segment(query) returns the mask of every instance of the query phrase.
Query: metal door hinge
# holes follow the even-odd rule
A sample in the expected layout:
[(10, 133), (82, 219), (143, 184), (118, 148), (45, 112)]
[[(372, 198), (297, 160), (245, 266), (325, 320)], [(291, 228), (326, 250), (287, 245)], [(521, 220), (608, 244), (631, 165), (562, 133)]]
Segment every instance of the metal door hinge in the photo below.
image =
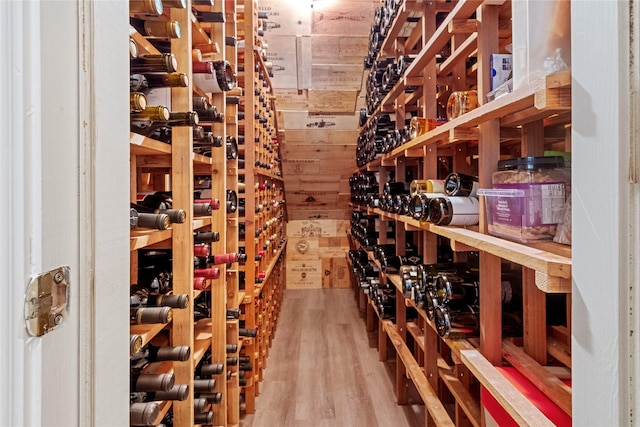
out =
[(68, 305), (69, 301), (70, 267), (64, 266), (45, 273), (33, 278), (29, 284), (25, 297), (25, 307), (24, 312), (26, 328), (30, 335), (35, 336), (41, 336), (57, 328), (63, 324), (67, 316)]

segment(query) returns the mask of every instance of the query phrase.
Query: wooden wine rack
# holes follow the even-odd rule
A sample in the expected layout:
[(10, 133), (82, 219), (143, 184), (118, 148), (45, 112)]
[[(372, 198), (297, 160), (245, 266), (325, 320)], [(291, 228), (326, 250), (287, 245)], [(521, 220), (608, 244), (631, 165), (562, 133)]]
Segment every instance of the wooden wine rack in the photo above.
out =
[[(254, 371), (243, 391), (248, 413), (255, 410), (254, 402), (276, 320), (284, 282), (283, 255), (284, 242), (277, 241), (267, 244), (265, 234), (258, 236), (254, 232), (274, 217), (283, 228), (282, 207), (255, 212), (255, 208), (266, 199), (270, 203), (277, 196), (284, 199), (284, 193), (275, 194), (275, 188), (283, 189), (279, 166), (268, 173), (253, 170), (254, 159), (265, 161), (268, 155), (277, 157), (277, 146), (271, 138), (278, 135), (273, 97), (269, 97), (271, 133), (267, 134), (253, 123), (254, 106), (258, 106), (252, 87), (257, 86), (257, 74), (243, 80), (249, 88), (240, 86), (227, 93), (207, 93), (192, 83), (192, 47), (205, 46), (210, 53), (203, 54), (204, 59), (227, 60), (237, 69), (239, 49), (236, 44), (226, 41), (236, 39), (238, 28), (255, 28), (255, 5), (248, 5), (244, 27), (236, 17), (237, 12), (244, 9), (233, 0), (228, 0), (209, 6), (196, 6), (199, 11), (223, 13), (226, 23), (199, 23), (191, 11), (191, 1), (187, 1), (187, 8), (164, 9), (168, 19), (178, 22), (182, 30), (181, 38), (171, 40), (171, 51), (176, 57), (180, 71), (190, 77), (190, 87), (171, 89), (171, 111), (192, 111), (192, 96), (205, 96), (225, 117), (224, 122), (199, 123), (210, 127), (214, 135), (238, 139), (241, 131), (245, 133), (246, 143), (239, 149), (245, 160), (245, 170), (238, 169), (238, 159), (227, 159), (226, 147), (213, 148), (211, 158), (193, 152), (192, 127), (174, 127), (171, 145), (131, 132), (130, 137), (131, 183), (130, 200), (135, 203), (138, 191), (172, 191), (173, 206), (187, 211), (187, 221), (182, 224), (175, 224), (168, 230), (132, 230), (130, 239), (131, 269), (131, 283), (137, 282), (138, 250), (147, 248), (173, 249), (173, 293), (190, 294), (192, 303), (202, 292), (193, 290), (193, 232), (198, 231), (218, 231), (221, 239), (211, 244), (212, 254), (238, 252), (240, 248), (238, 236), (240, 223), (245, 222), (247, 239), (243, 242), (248, 257), (246, 265), (232, 264), (230, 268), (220, 264), (220, 278), (209, 282), (211, 317), (194, 323), (193, 303), (183, 310), (175, 310), (172, 322), (168, 325), (137, 325), (131, 327), (131, 332), (143, 336), (143, 346), (151, 342), (168, 328), (170, 345), (185, 345), (191, 348), (192, 358), (186, 362), (162, 363), (161, 372), (174, 372), (177, 384), (189, 384), (190, 394), (187, 400), (161, 403), (158, 424), (169, 410), (173, 411), (175, 425), (194, 425), (194, 398), (193, 387), (194, 369), (209, 350), (213, 363), (224, 363), (225, 371), (216, 378), (216, 392), (222, 392), (222, 402), (213, 406), (215, 426), (234, 426), (239, 424), (241, 390), (237, 368), (226, 365), (227, 352), (226, 343), (234, 344), (251, 356)], [(221, 208), (206, 217), (193, 217), (194, 176), (211, 176), (211, 197), (221, 200)], [(246, 328), (259, 328), (260, 334), (255, 339), (241, 339), (238, 334), (239, 320), (227, 320), (226, 308), (243, 309)], [(246, 200), (245, 215), (240, 216), (238, 210), (227, 213), (225, 206), (229, 189)], [(155, 47), (131, 27), (130, 35), (138, 46), (140, 54), (158, 53)], [(244, 64), (250, 72), (257, 65), (265, 68), (254, 54), (250, 39)], [(227, 96), (239, 96), (246, 107), (247, 120), (238, 123), (238, 103), (227, 103)], [(269, 250), (260, 262), (254, 261), (258, 248), (266, 245)], [(268, 182), (271, 193), (254, 188), (254, 184)], [(244, 175), (245, 192), (240, 194), (238, 180)], [(266, 273), (261, 285), (256, 285), (256, 279), (261, 272)], [(246, 288), (239, 289), (241, 273), (245, 275)], [(254, 136), (260, 136), (260, 144), (253, 144)], [(229, 381), (225, 380), (228, 369), (232, 371)], [(261, 305), (259, 313), (255, 308), (259, 301)]]
[(238, 193), (244, 200), (244, 218), (238, 218), (244, 223), (245, 231), (244, 245), (248, 261), (244, 269), (245, 284), (241, 300), (244, 316), (244, 328), (257, 329), (257, 337), (242, 340), (244, 353), (250, 357), (253, 370), (247, 374), (247, 383), (242, 389), (245, 413), (255, 413), (255, 399), (259, 394), (272, 337), (274, 333), (285, 281), (284, 249), (286, 245), (285, 236), (284, 186), (279, 159), (278, 132), (275, 101), (268, 72), (261, 55), (257, 1), (245, 0), (237, 3), (237, 32), (242, 47), (238, 47), (238, 64), (242, 64), (243, 68), (238, 77), (243, 90), (241, 101), (244, 111), (244, 120), (238, 121), (238, 127), (244, 138), (244, 145), (239, 146), (240, 155), (244, 160), (244, 169), (238, 169), (238, 175), (244, 178), (244, 193)]
[[(426, 425), (482, 425), (484, 400), (480, 398), (479, 388), (484, 389), (520, 425), (552, 425), (546, 415), (508, 381), (501, 371), (503, 365), (512, 367), (537, 388), (567, 416), (571, 417), (571, 391), (554, 372), (570, 373), (571, 363), (571, 248), (557, 243), (521, 244), (487, 234), (482, 201), (479, 226), (462, 228), (438, 226), (381, 210), (353, 205), (354, 209), (379, 216), (382, 222), (396, 222), (396, 247), (404, 248), (407, 232), (413, 232), (425, 265), (437, 261), (437, 241), (440, 236), (449, 240), (455, 259), (465, 259), (465, 253), (476, 250), (480, 256), (480, 337), (441, 338), (423, 309), (418, 309), (418, 318), (412, 321), (405, 319), (406, 306), (415, 306), (412, 300), (404, 297), (402, 279), (398, 276), (381, 273), (380, 281), (397, 289), (396, 323), (381, 317), (360, 286), (357, 275), (352, 276), (355, 295), (370, 332), (377, 330), (380, 360), (385, 361), (391, 349), (395, 354), (397, 403), (408, 404), (407, 385), (412, 384), (425, 403)], [(490, 102), (484, 96), (489, 92), (490, 54), (502, 52), (511, 39), (509, 2), (500, 5), (476, 0), (461, 0), (456, 3), (405, 1), (401, 5), (380, 48), (379, 57), (415, 54), (415, 58), (398, 82), (384, 97), (369, 119), (379, 113), (395, 113), (397, 117), (405, 117), (406, 112), (417, 112), (419, 117), (436, 118), (438, 103), (443, 104), (451, 91), (477, 89), (481, 106), (417, 137), (359, 168), (356, 173), (377, 172), (380, 189), (393, 173), (398, 181), (403, 181), (409, 168), (416, 172), (413, 179), (437, 178), (437, 163), (440, 156), (451, 157), (454, 172), (469, 173), (468, 156), (477, 156), (480, 188), (490, 188), (492, 175), (501, 156), (540, 156), (549, 145), (560, 151), (570, 151), (569, 132), (562, 131), (549, 136), (557, 130), (570, 128), (571, 100), (571, 76), (569, 70), (549, 75)], [(524, 333), (521, 339), (503, 339), (501, 313), (501, 259), (523, 266), (523, 307)], [(567, 325), (546, 327), (546, 293), (567, 293)], [(406, 31), (407, 16), (420, 17), (412, 31)], [(450, 54), (440, 63), (435, 59), (445, 46), (450, 46)], [(349, 234), (351, 249), (360, 249), (359, 243)], [(465, 64), (471, 55), (477, 60), (470, 67)], [(405, 123), (399, 119), (396, 125), (399, 130)], [(408, 87), (418, 87), (413, 93), (406, 92)]]

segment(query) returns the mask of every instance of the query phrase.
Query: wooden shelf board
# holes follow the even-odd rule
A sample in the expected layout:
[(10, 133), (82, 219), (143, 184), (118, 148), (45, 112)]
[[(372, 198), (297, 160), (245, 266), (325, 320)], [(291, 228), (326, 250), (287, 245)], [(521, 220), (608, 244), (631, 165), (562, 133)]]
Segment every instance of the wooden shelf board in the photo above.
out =
[(415, 322), (407, 322), (406, 327), (407, 331), (412, 335), (418, 346), (425, 353), (425, 341), (424, 332), (420, 328)]
[(416, 76), (420, 75), (425, 67), (447, 43), (450, 39), (451, 35), (448, 30), (449, 23), (458, 18), (467, 19), (473, 14), (482, 3), (482, 0), (460, 0), (444, 20), (438, 27), (433, 35), (425, 44), (418, 54), (418, 55), (406, 71), (405, 75), (410, 76)]
[(172, 146), (169, 144), (143, 136), (134, 132), (130, 132), (130, 150), (132, 154), (139, 155), (163, 155), (172, 153)]
[(440, 378), (454, 397), (457, 404), (467, 416), (469, 420), (474, 427), (481, 427), (481, 409), (477, 401), (471, 395), (467, 389), (455, 375), (451, 369), (445, 369), (439, 368), (438, 373)]
[(194, 345), (193, 349), (192, 356), (194, 360), (194, 366), (198, 364), (208, 349), (211, 345), (211, 340), (212, 336), (211, 329), (212, 328), (211, 319), (202, 319), (196, 323), (194, 327)]
[(381, 46), (380, 51), (391, 56), (395, 54), (393, 46), (394, 42), (400, 33), (402, 33), (404, 28), (407, 23), (407, 17), (415, 15), (415, 12), (421, 12), (423, 7), (422, 3), (414, 0), (405, 0), (401, 5), (392, 24), (387, 32), (387, 34)]
[[(525, 266), (550, 277), (561, 280), (550, 280), (546, 283), (536, 280), (536, 284), (541, 291), (549, 293), (571, 293), (571, 287), (566, 285), (571, 278), (572, 262), (571, 258), (532, 246), (503, 239), (473, 230), (459, 227), (438, 226), (430, 223), (416, 221), (408, 216), (391, 214), (379, 209), (368, 209), (372, 212), (384, 217), (405, 223), (417, 229), (421, 229), (448, 238), (453, 242), (458, 242), (475, 249), (487, 252), (506, 260)], [(565, 250), (559, 248), (558, 253)], [(554, 244), (559, 247), (562, 245)]]
[(211, 225), (212, 221), (212, 219), (209, 215), (205, 217), (194, 217), (193, 220), (193, 229), (196, 230), (200, 228)]
[(142, 336), (142, 347), (146, 346), (155, 336), (167, 326), (166, 324), (146, 324), (142, 325), (130, 325), (130, 334), (136, 334)]
[(172, 405), (172, 401), (162, 401), (157, 403), (159, 403), (159, 413), (153, 424), (153, 425), (157, 425), (161, 424), (163, 418), (165, 417)]
[(141, 249), (150, 245), (164, 241), (172, 238), (172, 229), (162, 230), (139, 230), (135, 229), (131, 231), (130, 244), (130, 251)]
[(396, 351), (406, 369), (407, 376), (411, 379), (425, 404), (425, 408), (438, 426), (454, 426), (454, 424), (438, 396), (433, 390), (424, 373), (413, 357), (410, 351), (397, 331), (396, 326), (391, 323), (384, 323), (384, 328)]
[(554, 424), (532, 403), (477, 350), (465, 350), (460, 353), (462, 361), (475, 377), (499, 403), (518, 425), (543, 426), (554, 426)]
[(192, 25), (192, 45), (208, 45), (213, 44), (208, 34), (205, 32), (200, 23), (192, 13), (189, 14)]
[(130, 36), (135, 42), (138, 48), (138, 55), (151, 54), (157, 54), (160, 52), (153, 45), (132, 26), (130, 24), (130, 31), (129, 29)]
[(195, 164), (212, 165), (213, 161), (211, 157), (210, 157), (195, 153), (192, 154), (192, 159), (194, 163)]
[[(492, 119), (500, 119), (502, 127), (513, 127), (561, 114), (570, 109), (570, 98), (565, 92), (570, 92), (571, 78), (570, 71), (563, 71), (546, 76), (526, 86), (485, 104), (461, 116), (447, 122), (426, 133), (419, 136), (364, 166), (360, 170), (375, 170), (381, 165), (394, 166), (393, 160), (399, 157), (403, 157), (407, 151), (418, 149), (427, 145), (438, 144), (438, 148), (444, 148), (457, 143), (457, 139), (452, 141), (448, 140), (453, 130), (472, 129), (482, 123)], [(383, 101), (390, 103), (402, 89), (395, 87)], [(556, 93), (560, 89), (565, 95)], [(395, 86), (403, 86), (400, 82)]]

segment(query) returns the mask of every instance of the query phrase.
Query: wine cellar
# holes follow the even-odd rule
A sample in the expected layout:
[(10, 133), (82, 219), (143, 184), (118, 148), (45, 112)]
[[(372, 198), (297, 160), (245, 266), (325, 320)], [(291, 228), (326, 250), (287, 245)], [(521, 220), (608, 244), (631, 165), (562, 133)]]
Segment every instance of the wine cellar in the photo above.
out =
[(637, 284), (640, 279), (640, 189), (637, 176), (640, 154), (637, 59), (640, 55), (638, 1), (586, 2), (567, 0), (132, 0), (109, 2), (0, 2), (2, 67), (0, 199), (4, 204), (1, 254), (7, 282), (0, 333), (1, 425), (209, 427), (321, 426), (633, 426), (638, 412)]

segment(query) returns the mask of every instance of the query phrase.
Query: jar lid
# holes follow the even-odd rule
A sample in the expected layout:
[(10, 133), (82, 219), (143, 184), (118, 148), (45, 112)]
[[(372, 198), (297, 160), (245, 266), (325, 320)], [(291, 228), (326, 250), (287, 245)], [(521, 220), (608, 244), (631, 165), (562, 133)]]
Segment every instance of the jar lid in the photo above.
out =
[(525, 157), (498, 161), (498, 170), (501, 171), (516, 170), (514, 169), (523, 170), (547, 169), (549, 168), (562, 168), (566, 165), (563, 156), (540, 156), (538, 157)]

